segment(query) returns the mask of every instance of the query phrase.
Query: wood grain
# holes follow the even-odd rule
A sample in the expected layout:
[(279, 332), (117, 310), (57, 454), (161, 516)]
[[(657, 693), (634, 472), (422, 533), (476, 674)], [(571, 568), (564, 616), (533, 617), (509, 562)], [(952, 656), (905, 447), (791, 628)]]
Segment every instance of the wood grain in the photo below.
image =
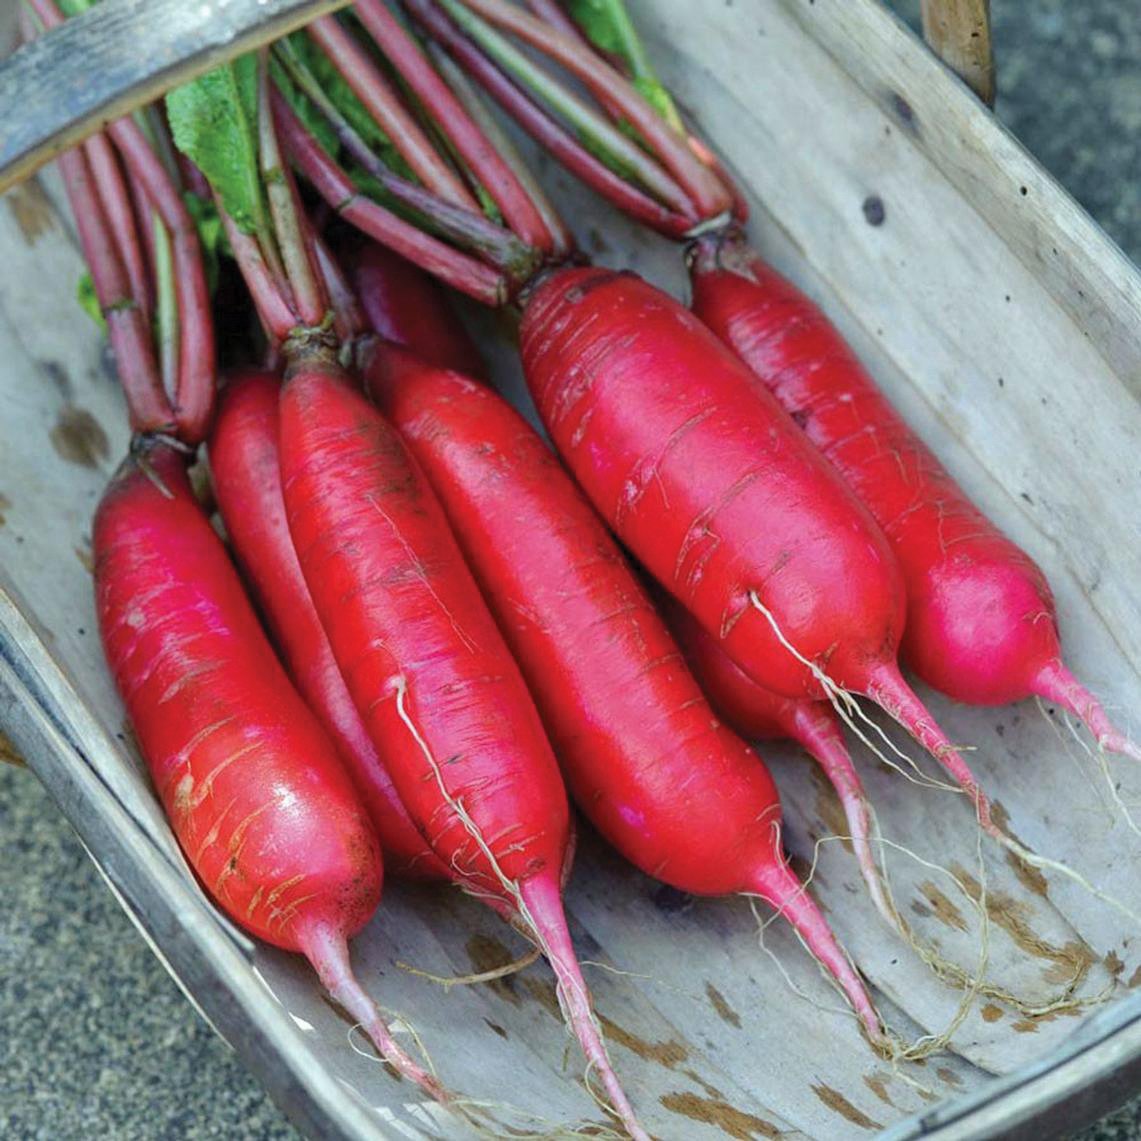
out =
[[(16, 52), (0, 65), (0, 193), (111, 120), (226, 60), (289, 32), (320, 14), (345, 6), (346, 0), (210, 0), (204, 3), (188, 3), (184, 0), (107, 0)], [(16, 3), (0, 14), (0, 45), (15, 43)]]
[(924, 36), (931, 47), (975, 92), (989, 106), (993, 106), (996, 92), (995, 64), (991, 34), (990, 0), (922, 0), (921, 7)]

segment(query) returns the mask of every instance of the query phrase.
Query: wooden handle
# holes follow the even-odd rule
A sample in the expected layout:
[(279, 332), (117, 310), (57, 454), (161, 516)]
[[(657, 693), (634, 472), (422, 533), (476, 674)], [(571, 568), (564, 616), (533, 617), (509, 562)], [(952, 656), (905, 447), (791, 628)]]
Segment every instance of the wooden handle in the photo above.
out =
[(922, 21), (925, 38), (931, 47), (976, 93), (989, 106), (993, 106), (995, 95), (995, 67), (991, 35), (990, 0), (921, 0)]
[[(32, 173), (35, 169), (102, 126), (213, 66), (298, 28), (316, 17), (344, 6), (349, 0), (204, 0), (195, 4), (180, 0), (106, 0), (0, 61), (0, 193)], [(11, 11), (0, 24), (11, 24)]]

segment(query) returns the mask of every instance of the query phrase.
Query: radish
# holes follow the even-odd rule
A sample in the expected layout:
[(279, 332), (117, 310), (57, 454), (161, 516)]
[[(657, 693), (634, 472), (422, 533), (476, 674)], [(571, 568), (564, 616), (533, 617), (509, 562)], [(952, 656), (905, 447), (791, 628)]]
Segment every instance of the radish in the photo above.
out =
[(645, 1138), (610, 1063), (572, 945), (561, 900), (561, 884), (571, 857), (570, 816), (561, 777), (534, 703), (451, 534), (444, 514), (397, 433), (353, 387), (328, 348), (312, 343), (295, 346), (281, 399), (281, 468), (289, 525), (302, 569), (345, 681), (415, 823), (458, 884), (508, 918), (543, 950), (556, 974), (561, 1005), (613, 1107), (633, 1137)]
[(889, 924), (899, 926), (899, 920), (888, 898), (870, 843), (875, 830), (866, 793), (848, 751), (837, 715), (826, 702), (780, 696), (753, 681), (720, 647), (686, 610), (667, 601), (665, 612), (670, 629), (678, 641), (693, 672), (717, 713), (741, 735), (750, 740), (788, 739), (799, 743), (820, 765), (839, 798), (848, 826), (850, 842), (875, 907)]
[(544, 276), (531, 292), (519, 334), (525, 373), (541, 417), (558, 450), (595, 506), (635, 555), (753, 679), (781, 695), (797, 699), (835, 697), (840, 690), (866, 694), (909, 730), (945, 767), (972, 799), (983, 828), (1000, 835), (973, 774), (901, 676), (895, 656), (903, 630), (906, 604), (900, 567), (879, 528), (828, 464), (769, 395), (757, 392), (741, 362), (681, 304), (635, 276), (601, 269), (563, 269)]
[(774, 396), (836, 468), (883, 529), (902, 567), (909, 602), (901, 651), (905, 660), (924, 681), (955, 699), (969, 704), (1000, 705), (1037, 695), (1062, 706), (1084, 722), (1103, 749), (1141, 759), (1141, 748), (1112, 726), (1100, 703), (1063, 664), (1053, 595), (1042, 569), (974, 506), (939, 461), (897, 413), (820, 309), (735, 237), (699, 239), (690, 258), (696, 314), (748, 364), (753, 390)]
[(346, 941), (369, 921), (381, 896), (382, 866), (375, 833), (330, 742), (290, 684), (265, 637), (220, 542), (194, 498), (186, 473), (186, 458), (166, 444), (143, 441), (112, 480), (97, 510), (93, 534), (96, 599), (102, 645), (167, 817), (191, 867), (213, 899), (239, 925), (265, 941), (308, 957), (332, 997), (359, 1022), (389, 1064), (435, 1097), (446, 1101), (445, 1091), (394, 1040), (377, 1007), (352, 974)]
[(535, 431), (500, 396), (461, 375), (425, 365), (399, 349), (379, 346), (366, 370), (370, 390), (402, 434), (438, 495), (493, 612), (530, 685), (577, 803), (602, 835), (641, 870), (683, 891), (708, 895), (744, 893), (759, 895), (793, 923), (805, 944), (841, 985), (872, 1042), (884, 1041), (879, 1020), (869, 996), (810, 896), (788, 866), (780, 844), (780, 806), (777, 791), (759, 758), (714, 716), (660, 617), (597, 515)]
[(427, 362), (477, 377), (482, 377), (483, 367), (479, 352), (452, 312), (439, 285), (421, 269), (376, 242), (358, 242), (346, 245), (344, 263), (369, 326), (375, 333), (389, 341), (406, 347)]
[(290, 537), (281, 487), (278, 438), (279, 379), (270, 373), (251, 371), (232, 376), (223, 390), (209, 444), (211, 474), (218, 507), (247, 582), (272, 633), (293, 681), (335, 744), (377, 829), (389, 874), (439, 878), (448, 874), (415, 828), (353, 704), (313, 605)]

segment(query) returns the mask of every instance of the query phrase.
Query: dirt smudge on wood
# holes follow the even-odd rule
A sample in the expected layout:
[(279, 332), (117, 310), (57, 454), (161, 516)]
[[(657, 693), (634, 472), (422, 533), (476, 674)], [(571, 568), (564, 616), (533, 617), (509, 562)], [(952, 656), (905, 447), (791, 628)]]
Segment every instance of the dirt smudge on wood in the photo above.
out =
[(109, 440), (103, 428), (90, 412), (74, 404), (65, 404), (61, 409), (49, 434), (54, 449), (61, 458), (68, 462), (89, 468), (95, 468), (108, 458), (110, 451)]
[(883, 1126), (866, 1115), (855, 1106), (840, 1092), (825, 1084), (821, 1083), (810, 1086), (813, 1092), (823, 1104), (852, 1124), (860, 1128), (868, 1130), (881, 1130)]
[(75, 555), (88, 574), (94, 575), (94, 559), (92, 550), (90, 540), (85, 537), (82, 545), (78, 545), (73, 548)]
[(723, 1099), (724, 1096), (721, 1090), (711, 1084), (693, 1069), (686, 1067), (681, 1067), (680, 1072), (702, 1087), (702, 1088), (709, 1097), (719, 1099)]
[(527, 978), (521, 981), (529, 995), (535, 1000), (557, 1021), (562, 1022), (563, 1018), (555, 985), (551, 981), (534, 978)]
[(663, 1095), (658, 1101), (669, 1112), (703, 1124), (711, 1125), (738, 1141), (752, 1141), (756, 1138), (775, 1138), (781, 1136), (781, 1130), (767, 1120), (738, 1109), (723, 1100), (712, 1098), (704, 1098), (692, 1092), (680, 1092)]
[[(1044, 899), (1048, 897), (1048, 882), (1040, 870), (1023, 861), (1016, 853), (1008, 850), (1005, 854), (1005, 860), (1023, 886), (1032, 893)], [(996, 824), (1024, 847), (1029, 847), (1011, 828), (1009, 814), (1000, 801), (991, 801), (992, 817)]]
[(12, 503), (10, 499), (2, 493), (0, 493), (0, 529), (7, 523), (6, 512), (12, 508)]
[(887, 1084), (891, 1079), (891, 1075), (877, 1072), (870, 1074), (864, 1075), (863, 1079), (865, 1084), (876, 1097), (890, 1107), (896, 1108), (887, 1090)]
[(0, 763), (6, 763), (18, 767), (26, 767), (26, 763), (23, 758), (12, 743), (2, 731), (0, 731)]
[(991, 1023), (998, 1021), (1004, 1017), (1004, 1011), (1000, 1007), (993, 1003), (987, 1003), (982, 1008), (980, 1013), (984, 1022)]
[(1120, 977), (1125, 968), (1125, 962), (1117, 955), (1116, 951), (1112, 950), (1104, 957), (1103, 962), (1110, 975), (1116, 979)]
[[(986, 911), (989, 919), (1006, 933), (1018, 947), (1026, 953), (1051, 962), (1051, 967), (1043, 974), (1046, 981), (1076, 986), (1086, 975), (1097, 958), (1092, 949), (1081, 940), (1071, 940), (1060, 947), (1050, 943), (1035, 932), (1029, 922), (1030, 907), (1007, 893), (989, 889), (986, 894)], [(983, 898), (980, 883), (961, 865), (955, 864), (950, 869), (971, 898), (977, 903)]]
[(1134, 971), (1125, 985), (1130, 989), (1134, 989), (1141, 985), (1141, 964)]
[(739, 1014), (732, 1008), (719, 990), (707, 981), (705, 988), (705, 992), (714, 1010), (722, 1020), (736, 1029), (740, 1029), (742, 1024)]
[(950, 928), (960, 931), (966, 931), (968, 927), (967, 921), (956, 906), (936, 884), (928, 880), (919, 884), (919, 889), (923, 894), (930, 909), (928, 913)]
[(936, 1072), (937, 1077), (947, 1084), (956, 1087), (961, 1087), (963, 1084), (963, 1079), (952, 1070), (946, 1067), (940, 1067)]
[(40, 237), (55, 228), (56, 222), (54, 211), (50, 202), (38, 181), (33, 179), (17, 185), (5, 196), (11, 213), (27, 245), (34, 246)]
[(648, 1042), (613, 1021), (601, 1013), (596, 1014), (607, 1040), (623, 1046), (641, 1059), (654, 1062), (668, 1069), (672, 1069), (689, 1059), (689, 1052), (684, 1044), (672, 1038), (661, 1042)]

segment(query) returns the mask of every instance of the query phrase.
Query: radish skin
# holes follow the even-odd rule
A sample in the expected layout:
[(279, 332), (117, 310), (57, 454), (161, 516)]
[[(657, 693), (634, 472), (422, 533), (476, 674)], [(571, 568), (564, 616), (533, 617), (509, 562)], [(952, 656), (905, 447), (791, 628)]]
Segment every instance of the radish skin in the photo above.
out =
[(1141, 749), (1113, 726), (1099, 702), (1063, 665), (1054, 597), (1045, 576), (1033, 560), (979, 511), (923, 442), (899, 416), (827, 317), (813, 302), (738, 241), (713, 237), (697, 242), (690, 260), (695, 312), (748, 365), (754, 390), (774, 396), (833, 465), (882, 527), (902, 567), (908, 595), (908, 613), (901, 649), (904, 661), (927, 683), (958, 701), (975, 705), (1002, 705), (1036, 695), (1062, 706), (1084, 722), (1103, 749), (1141, 760)]
[(126, 460), (106, 490), (96, 514), (93, 536), (96, 602), (103, 648), (164, 809), (186, 858), (210, 896), (242, 928), (279, 948), (305, 954), (336, 1001), (364, 1025), (376, 1047), (398, 1072), (446, 1102), (443, 1087), (394, 1042), (376, 1007), (352, 975), (346, 941), (371, 918), (381, 895), (382, 863), (375, 833), (333, 747), (288, 680), (267, 641), (221, 543), (194, 498), (181, 454), (158, 442), (142, 458)]
[(906, 608), (901, 568), (876, 523), (773, 398), (756, 389), (745, 366), (686, 308), (632, 274), (579, 268), (551, 271), (531, 292), (519, 334), (524, 369), (535, 404), (559, 453), (595, 506), (637, 558), (750, 676), (770, 690), (794, 698), (830, 696), (838, 688), (868, 696), (902, 724), (938, 759), (972, 799), (982, 828), (999, 838), (987, 801), (966, 764), (904, 680), (896, 659)]
[(269, 628), (294, 683), (335, 744), (379, 835), (388, 873), (419, 878), (446, 878), (447, 872), (416, 829), (368, 735), (342, 677), (308, 591), (289, 533), (281, 485), (278, 434), (280, 380), (271, 373), (251, 371), (231, 376), (221, 394), (209, 445), (210, 468), (218, 508), (246, 581)]
[(841, 985), (873, 1043), (882, 1039), (880, 1022), (866, 990), (804, 887), (789, 870), (780, 843), (780, 806), (777, 791), (759, 757), (716, 719), (667, 629), (601, 520), (540, 437), (504, 399), (468, 378), (418, 362), (400, 349), (378, 345), (365, 371), (369, 390), (402, 434), (439, 497), (467, 559), (535, 697), (576, 803), (605, 838), (642, 871), (684, 891), (706, 895), (757, 894), (793, 922), (806, 945)]
[(874, 829), (869, 802), (844, 740), (838, 717), (826, 702), (783, 697), (757, 684), (719, 648), (713, 638), (683, 609), (667, 601), (665, 613), (669, 627), (680, 644), (691, 669), (718, 714), (747, 740), (789, 739), (796, 742), (818, 762), (835, 791), (844, 812), (852, 848), (873, 902), (881, 916), (895, 928), (899, 919), (889, 901), (872, 848)]
[(484, 367), (478, 350), (450, 308), (444, 292), (438, 282), (415, 265), (376, 242), (357, 241), (346, 251), (345, 264), (369, 328), (388, 341), (405, 347), (426, 362), (479, 378), (484, 375)]
[(568, 942), (559, 891), (570, 853), (570, 814), (558, 767), (525, 684), (463, 560), (440, 507), (397, 433), (350, 383), (328, 350), (299, 353), (288, 371), (281, 399), (281, 465), (288, 520), (299, 560), (348, 688), (412, 818), (458, 884), (510, 918), (543, 949), (555, 971), (567, 1019), (601, 1078), (612, 1106), (634, 1138), (646, 1138), (609, 1062)]

